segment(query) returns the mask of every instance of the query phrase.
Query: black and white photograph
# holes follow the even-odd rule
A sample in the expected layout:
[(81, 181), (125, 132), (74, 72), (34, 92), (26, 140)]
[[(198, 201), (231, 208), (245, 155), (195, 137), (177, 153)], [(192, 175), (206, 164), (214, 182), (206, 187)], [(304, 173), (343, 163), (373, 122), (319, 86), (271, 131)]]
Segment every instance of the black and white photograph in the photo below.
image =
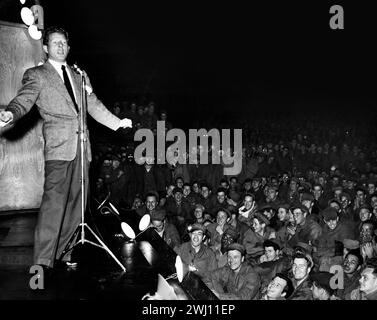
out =
[(0, 0), (0, 301), (124, 301), (132, 313), (140, 318), (201, 316), (205, 317), (232, 316), (267, 303), (259, 300), (284, 300), (289, 309), (299, 304), (296, 300), (309, 301), (308, 307), (317, 309), (315, 300), (343, 301), (352, 300), (377, 300), (377, 122), (375, 26), (376, 15), (367, 2), (323, 1), (230, 2), (206, 1), (102, 1)]

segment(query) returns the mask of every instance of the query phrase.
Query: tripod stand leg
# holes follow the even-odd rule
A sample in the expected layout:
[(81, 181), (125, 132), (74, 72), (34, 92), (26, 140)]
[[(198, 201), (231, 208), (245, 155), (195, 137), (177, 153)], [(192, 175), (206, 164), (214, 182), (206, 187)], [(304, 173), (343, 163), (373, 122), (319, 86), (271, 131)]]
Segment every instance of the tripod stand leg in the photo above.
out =
[(94, 232), (85, 222), (85, 225), (96, 239), (101, 245), (103, 249), (107, 251), (107, 252), (121, 268), (123, 271), (124, 272), (126, 271), (125, 267), (123, 265), (116, 257), (106, 245)]
[(77, 243), (71, 246), (72, 242), (75, 240), (78, 234), (81, 229), (81, 223), (76, 229), (71, 238), (64, 249), (62, 253), (58, 259), (58, 261), (62, 261), (63, 257), (76, 246)]

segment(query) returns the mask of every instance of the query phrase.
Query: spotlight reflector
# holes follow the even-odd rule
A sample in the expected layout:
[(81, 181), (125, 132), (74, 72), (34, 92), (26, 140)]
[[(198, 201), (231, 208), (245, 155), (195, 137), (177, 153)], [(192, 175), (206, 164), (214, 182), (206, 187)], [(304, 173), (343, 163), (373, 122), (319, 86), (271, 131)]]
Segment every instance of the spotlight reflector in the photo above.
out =
[(35, 40), (40, 40), (42, 37), (42, 32), (38, 30), (37, 26), (35, 25), (31, 25), (30, 27), (29, 25), (28, 31), (30, 36)]
[(21, 10), (21, 16), (22, 20), (25, 24), (29, 26), (33, 24), (35, 20), (35, 18), (33, 13), (30, 8), (24, 7)]
[(124, 222), (122, 222), (121, 225), (122, 230), (128, 238), (132, 239), (132, 240), (136, 238), (135, 232), (134, 231), (131, 227), (131, 226)]

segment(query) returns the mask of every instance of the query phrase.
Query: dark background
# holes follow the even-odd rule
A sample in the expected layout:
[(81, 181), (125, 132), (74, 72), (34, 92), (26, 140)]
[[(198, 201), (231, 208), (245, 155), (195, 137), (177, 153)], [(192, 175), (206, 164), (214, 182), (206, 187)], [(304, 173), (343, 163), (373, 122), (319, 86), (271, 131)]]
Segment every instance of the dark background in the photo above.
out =
[[(77, 62), (79, 66), (87, 71), (98, 96), (110, 107), (116, 100), (156, 101), (158, 107), (167, 109), (176, 126), (193, 127), (198, 119), (213, 119), (224, 124), (237, 119), (250, 119), (257, 114), (268, 117), (272, 113), (293, 117), (299, 113), (357, 118), (374, 116), (375, 98), (376, 53), (373, 43), (375, 39), (374, 12), (367, 2), (350, 4), (342, 1), (270, 2), (227, 2), (222, 4), (217, 1), (139, 1), (130, 5), (124, 1), (40, 1), (44, 9), (46, 27), (53, 25), (63, 26), (70, 34), (71, 51), (69, 62)], [(0, 19), (21, 23), (19, 12), (22, 6), (17, 0), (0, 0)], [(330, 15), (329, 10), (333, 4), (343, 5), (345, 16), (345, 30), (332, 30), (329, 26)], [(30, 0), (25, 5), (33, 5)]]

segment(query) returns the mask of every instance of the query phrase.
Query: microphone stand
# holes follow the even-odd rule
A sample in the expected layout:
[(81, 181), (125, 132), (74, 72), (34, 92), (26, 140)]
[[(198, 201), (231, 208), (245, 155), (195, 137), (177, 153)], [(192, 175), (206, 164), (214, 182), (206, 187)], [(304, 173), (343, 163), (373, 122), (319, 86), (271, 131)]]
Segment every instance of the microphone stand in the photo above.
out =
[[(104, 249), (114, 260), (121, 268), (124, 273), (126, 269), (123, 265), (101, 239), (96, 234), (89, 226), (85, 221), (84, 218), (86, 204), (86, 200), (85, 171), (86, 164), (84, 150), (86, 143), (87, 136), (86, 133), (85, 121), (87, 106), (87, 101), (86, 80), (84, 72), (75, 65), (74, 64), (74, 68), (81, 76), (81, 103), (79, 115), (80, 119), (80, 128), (79, 132), (80, 144), (80, 153), (81, 175), (80, 179), (81, 185), (81, 222), (75, 231), (67, 245), (64, 250), (59, 260), (60, 260), (70, 251), (76, 246), (80, 244), (88, 243), (94, 246)], [(93, 242), (85, 238), (85, 227), (94, 236), (98, 243)], [(72, 243), (76, 238), (77, 234), (81, 231), (81, 237), (76, 243), (72, 245)]]

